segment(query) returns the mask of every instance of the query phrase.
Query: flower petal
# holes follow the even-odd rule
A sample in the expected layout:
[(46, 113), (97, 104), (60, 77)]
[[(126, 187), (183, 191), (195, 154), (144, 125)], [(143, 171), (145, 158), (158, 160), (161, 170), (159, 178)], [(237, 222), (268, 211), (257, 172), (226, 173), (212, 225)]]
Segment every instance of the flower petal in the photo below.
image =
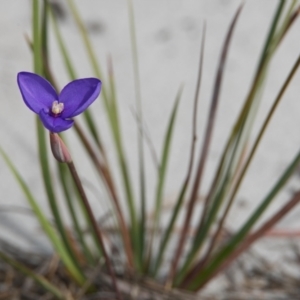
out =
[(50, 131), (56, 133), (60, 133), (58, 132), (64, 131), (68, 129), (73, 125), (74, 121), (72, 120), (67, 120), (63, 119), (60, 117), (54, 117), (50, 115), (43, 110), (42, 109), (39, 113), (40, 118), (45, 128), (46, 128)]
[(24, 101), (28, 108), (34, 112), (38, 114), (42, 109), (50, 109), (53, 101), (58, 99), (57, 93), (50, 83), (42, 77), (36, 74), (27, 72), (19, 72), (17, 78), (18, 84)]
[(59, 96), (59, 102), (64, 103), (64, 109), (61, 114), (61, 118), (69, 118), (74, 117), (82, 112), (87, 109), (90, 104), (97, 98), (100, 92), (101, 88), (101, 81), (96, 78), (86, 78), (82, 79), (74, 80), (64, 87)]

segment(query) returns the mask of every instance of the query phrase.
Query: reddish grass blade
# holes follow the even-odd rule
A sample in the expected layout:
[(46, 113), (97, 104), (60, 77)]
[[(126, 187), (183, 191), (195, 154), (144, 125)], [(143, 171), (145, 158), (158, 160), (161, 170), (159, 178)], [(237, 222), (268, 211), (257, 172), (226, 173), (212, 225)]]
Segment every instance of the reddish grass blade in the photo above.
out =
[(133, 252), (129, 233), (121, 207), (119, 201), (116, 190), (109, 168), (99, 160), (98, 156), (89, 142), (86, 137), (80, 126), (76, 121), (74, 125), (77, 133), (83, 144), (90, 156), (100, 176), (104, 181), (107, 187), (114, 204), (116, 211), (116, 213), (118, 220), (122, 238), (123, 238), (124, 246), (128, 262), (128, 266), (133, 269)]
[(179, 258), (181, 257), (191, 219), (194, 208), (196, 202), (197, 196), (201, 183), (202, 176), (205, 166), (205, 162), (206, 162), (215, 122), (217, 109), (219, 101), (219, 97), (224, 71), (225, 64), (230, 43), (234, 28), (241, 11), (242, 5), (238, 9), (232, 21), (225, 40), (222, 51), (220, 59), (216, 78), (214, 88), (208, 120), (205, 136), (202, 148), (200, 160), (199, 162), (195, 180), (192, 191), (188, 206), (184, 223), (180, 238), (178, 244), (170, 270), (168, 276), (169, 282), (173, 281), (177, 268), (179, 262)]

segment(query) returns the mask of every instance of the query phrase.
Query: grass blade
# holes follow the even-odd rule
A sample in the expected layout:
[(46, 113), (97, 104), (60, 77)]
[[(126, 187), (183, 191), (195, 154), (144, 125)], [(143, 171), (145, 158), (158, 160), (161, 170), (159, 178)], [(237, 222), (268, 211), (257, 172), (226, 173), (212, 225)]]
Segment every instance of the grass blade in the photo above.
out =
[(75, 80), (77, 77), (76, 72), (74, 68), (72, 61), (71, 63), (70, 55), (69, 55), (59, 28), (57, 19), (56, 18), (52, 9), (50, 9), (50, 14), (54, 32), (56, 40), (58, 44), (66, 69), (71, 80)]
[(160, 244), (157, 257), (155, 261), (154, 266), (152, 271), (152, 275), (155, 276), (158, 271), (164, 256), (165, 249), (166, 249), (169, 241), (178, 215), (183, 203), (184, 199), (190, 180), (194, 163), (195, 149), (197, 136), (196, 132), (197, 124), (198, 98), (199, 100), (200, 89), (202, 74), (203, 60), (204, 52), (205, 36), (205, 32), (206, 28), (204, 23), (204, 26), (202, 40), (200, 54), (200, 58), (198, 74), (197, 84), (195, 93), (193, 115), (193, 125), (192, 140), (190, 158), (187, 174), (174, 209), (169, 223)]
[(121, 174), (126, 195), (127, 205), (129, 212), (131, 223), (131, 234), (133, 246), (135, 263), (139, 270), (142, 270), (141, 261), (140, 261), (138, 253), (140, 253), (141, 246), (139, 229), (138, 224), (135, 204), (132, 185), (131, 182), (128, 165), (124, 152), (121, 130), (119, 121), (118, 104), (117, 106), (115, 83), (113, 71), (112, 61), (108, 59), (108, 66), (110, 94), (111, 96), (109, 104), (108, 113), (110, 124), (114, 140), (120, 168)]
[[(37, 129), (37, 133), (39, 156), (40, 165), (42, 173), (42, 177), (48, 200), (48, 202), (60, 234), (64, 245), (68, 253), (73, 264), (73, 267), (76, 268), (78, 273), (81, 273), (82, 278), (84, 277), (82, 273), (79, 265), (68, 239), (59, 211), (57, 204), (51, 176), (50, 172), (45, 135), (45, 130), (37, 115), (37, 123), (36, 127)], [(34, 59), (34, 69), (36, 70), (40, 69), (41, 75), (47, 75), (43, 66), (48, 66), (47, 35), (48, 14), (47, 13), (48, 8), (47, 1), (44, 1), (43, 14), (43, 21), (40, 26), (41, 30), (34, 29), (34, 38), (33, 42), (34, 56), (36, 56), (38, 52), (41, 56), (41, 65), (36, 65), (37, 61)], [(34, 20), (39, 18), (39, 11), (38, 7), (34, 6), (33, 9)], [(35, 52), (39, 46), (40, 47), (39, 51)], [(36, 27), (40, 24), (35, 23)]]
[[(57, 21), (52, 10), (53, 9), (50, 9), (52, 22), (55, 35), (65, 66), (66, 69), (68, 73), (71, 80), (74, 80), (78, 78), (77, 76), (66, 47), (63, 39), (61, 35)], [(103, 157), (106, 158), (106, 155), (104, 149), (103, 144), (100, 137), (99, 129), (97, 129), (96, 125), (91, 113), (90, 114), (90, 110), (86, 110), (83, 114), (84, 119), (89, 131), (100, 151)]]
[[(122, 236), (124, 239), (125, 250), (128, 258), (128, 262), (131, 267), (133, 264), (133, 257), (132, 253), (131, 244), (125, 221), (120, 206), (119, 201), (109, 169), (105, 163), (100, 161), (97, 154), (83, 132), (82, 128), (80, 127), (78, 123), (75, 123), (75, 129), (77, 134), (94, 164), (100, 176), (105, 182), (116, 209), (121, 231), (122, 231)], [(65, 64), (67, 70), (71, 79), (77, 78), (74, 68), (69, 56), (65, 45), (59, 30), (56, 19), (52, 12), (52, 17), (56, 38), (58, 42)], [(90, 132), (94, 138), (103, 157), (105, 162), (107, 163), (105, 151), (103, 145), (99, 136), (99, 131), (95, 130), (94, 122), (88, 110), (84, 114), (85, 121), (88, 125)]]
[[(98, 78), (103, 78), (103, 74), (102, 73), (95, 54), (93, 50), (93, 48), (89, 38), (85, 27), (82, 21), (75, 4), (73, 0), (67, 0), (67, 1), (79, 30), (88, 54), (88, 58), (90, 59), (91, 65), (95, 74)], [(106, 102), (107, 98), (108, 100), (106, 89), (104, 85), (102, 85), (102, 95)]]
[[(114, 89), (114, 83), (110, 75), (110, 92), (112, 93), (109, 99), (105, 84), (102, 87), (102, 92), (101, 92), (111, 128), (119, 163), (121, 175), (126, 196), (127, 204), (128, 204), (131, 222), (131, 232), (133, 243), (133, 250), (139, 249), (139, 236), (137, 219), (135, 206), (132, 186), (129, 174), (128, 164), (125, 156), (124, 149), (122, 141), (116, 102), (116, 97)], [(79, 29), (90, 60), (92, 66), (97, 77), (102, 78), (100, 67), (98, 63), (86, 30), (77, 10), (73, 0), (68, 0), (68, 3)], [(139, 264), (139, 259), (135, 256), (137, 267)]]
[(157, 188), (156, 193), (155, 207), (154, 222), (154, 227), (155, 229), (160, 219), (160, 215), (163, 197), (163, 194), (166, 177), (167, 172), (167, 168), (170, 155), (171, 145), (175, 124), (178, 107), (182, 92), (182, 87), (181, 87), (176, 97), (175, 103), (172, 111), (164, 141), (162, 154), (161, 161), (159, 169), (159, 175)]
[[(145, 243), (146, 213), (146, 178), (144, 147), (144, 131), (137, 128), (138, 151), (139, 161), (140, 197), (141, 207), (140, 218), (139, 231), (140, 231), (138, 255), (139, 255), (140, 264), (142, 264), (144, 248)], [(139, 67), (136, 34), (136, 29), (135, 25), (134, 12), (132, 0), (127, 0), (128, 6), (129, 15), (130, 31), (131, 41), (133, 64), (134, 74), (135, 96), (136, 100), (137, 114), (139, 122), (136, 126), (143, 126), (143, 120), (142, 101), (140, 85)]]
[(162, 154), (159, 168), (155, 202), (154, 215), (150, 238), (149, 247), (148, 257), (147, 261), (150, 262), (152, 254), (153, 242), (156, 231), (159, 224), (161, 214), (161, 210), (163, 198), (163, 194), (164, 188), (167, 172), (167, 168), (170, 155), (171, 145), (175, 124), (177, 112), (183, 88), (183, 86), (181, 86), (176, 96), (174, 105), (169, 120), (168, 125), (163, 144)]
[(40, 1), (38, 0), (33, 0), (32, 3), (32, 23), (33, 45), (32, 50), (33, 48), (34, 62), (34, 72), (41, 75), (42, 73), (42, 61), (41, 44), (40, 27), (41, 29), (39, 17), (40, 15), (40, 7), (39, 5)]
[(89, 154), (100, 176), (104, 181), (109, 191), (109, 193), (113, 201), (116, 211), (118, 219), (119, 226), (124, 243), (124, 247), (128, 260), (128, 264), (131, 268), (133, 265), (133, 251), (131, 246), (131, 242), (128, 230), (119, 201), (115, 186), (109, 171), (105, 165), (98, 159), (97, 155), (89, 143), (84, 133), (75, 121), (75, 128), (86, 150)]

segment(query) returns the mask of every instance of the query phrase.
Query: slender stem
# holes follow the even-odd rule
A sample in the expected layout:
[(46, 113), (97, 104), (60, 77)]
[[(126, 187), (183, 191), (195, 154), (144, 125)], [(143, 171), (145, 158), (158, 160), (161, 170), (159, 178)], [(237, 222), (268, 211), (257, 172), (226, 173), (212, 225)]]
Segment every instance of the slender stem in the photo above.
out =
[(84, 145), (90, 156), (95, 165), (96, 169), (105, 182), (114, 203), (117, 213), (120, 229), (122, 236), (126, 253), (127, 258), (129, 267), (133, 269), (133, 252), (130, 238), (128, 228), (125, 221), (121, 208), (114, 184), (109, 170), (106, 165), (103, 164), (98, 158), (93, 148), (84, 134), (80, 126), (75, 122), (75, 127), (76, 131)]
[[(165, 250), (169, 241), (170, 235), (174, 228), (174, 225), (181, 207), (183, 203), (186, 191), (190, 182), (191, 177), (194, 164), (195, 152), (197, 137), (197, 120), (198, 102), (200, 91), (201, 82), (203, 65), (204, 49), (205, 40), (206, 24), (204, 23), (202, 35), (202, 40), (200, 50), (200, 55), (198, 72), (196, 89), (194, 99), (194, 103), (192, 125), (192, 137), (190, 155), (188, 169), (186, 177), (182, 187), (175, 207), (173, 211), (172, 216), (169, 222), (169, 224), (164, 234), (158, 253), (155, 263), (154, 268), (153, 274), (156, 275), (161, 264)], [(170, 286), (171, 282), (167, 279), (166, 286)]]
[[(146, 211), (146, 178), (144, 146), (144, 130), (137, 130), (138, 151), (139, 167), (140, 190), (141, 210), (140, 217), (139, 240), (137, 252), (139, 256), (140, 264), (142, 264), (143, 256), (144, 255), (145, 237), (146, 217), (145, 219)], [(142, 98), (141, 94), (140, 81), (139, 68), (138, 55), (136, 35), (135, 24), (134, 12), (132, 0), (128, 0), (128, 7), (130, 30), (132, 52), (133, 66), (134, 76), (135, 96), (137, 111), (141, 125), (142, 127), (143, 121)]]
[(39, 14), (40, 8), (39, 4), (40, 4), (38, 0), (33, 0), (32, 3), (32, 13), (33, 11), (32, 20), (32, 31), (33, 39), (32, 43), (33, 55), (34, 65), (33, 63), (34, 71), (35, 73), (40, 74), (42, 73), (41, 51), (41, 46), (40, 29), (40, 25)]
[(103, 240), (102, 234), (99, 228), (86, 195), (79, 177), (74, 164), (73, 161), (67, 163), (68, 167), (77, 187), (77, 188), (87, 212), (91, 221), (92, 226), (97, 238), (103, 253), (107, 267), (108, 270), (111, 276), (113, 285), (116, 293), (117, 295), (117, 299), (122, 299), (122, 297), (117, 286), (115, 274), (113, 270), (111, 261), (107, 253)]

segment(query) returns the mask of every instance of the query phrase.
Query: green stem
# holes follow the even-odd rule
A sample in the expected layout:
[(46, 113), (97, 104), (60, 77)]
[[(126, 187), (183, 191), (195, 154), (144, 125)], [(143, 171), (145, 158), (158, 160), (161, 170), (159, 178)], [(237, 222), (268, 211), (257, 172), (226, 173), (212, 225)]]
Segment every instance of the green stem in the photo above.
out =
[[(144, 133), (142, 128), (138, 131), (138, 147), (139, 167), (140, 189), (141, 205), (141, 209), (139, 235), (138, 249), (137, 250), (138, 258), (140, 261), (140, 266), (143, 260), (145, 239), (146, 215), (146, 177), (145, 166), (144, 143)], [(136, 125), (142, 127), (143, 124), (142, 100), (141, 94), (139, 70), (138, 56), (136, 36), (135, 26), (133, 5), (132, 0), (128, 0), (129, 15), (130, 31), (131, 37), (132, 53), (134, 74), (135, 94), (137, 110), (137, 114), (140, 122)]]

